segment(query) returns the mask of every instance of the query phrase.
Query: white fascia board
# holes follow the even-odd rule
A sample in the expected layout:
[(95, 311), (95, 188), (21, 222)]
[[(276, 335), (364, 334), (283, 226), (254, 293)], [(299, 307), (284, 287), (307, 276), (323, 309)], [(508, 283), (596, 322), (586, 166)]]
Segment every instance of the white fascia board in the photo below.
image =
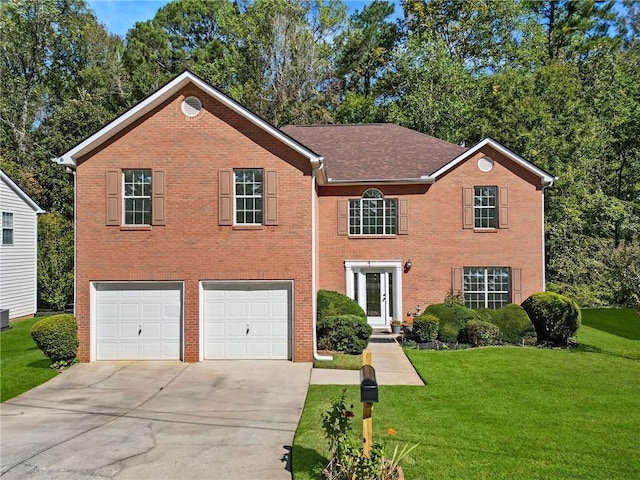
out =
[(185, 71), (174, 79), (105, 126), (97, 132), (58, 158), (52, 160), (61, 165), (75, 168), (77, 159), (93, 150), (121, 131), (188, 84), (192, 83), (209, 95), (302, 155), (308, 158), (314, 167), (321, 163), (321, 157), (313, 152), (307, 149), (258, 116), (190, 72)]
[(0, 169), (0, 179), (6, 183), (8, 187), (16, 193), (28, 206), (34, 210), (36, 214), (42, 214), (46, 212), (42, 209), (7, 175)]
[(445, 173), (470, 157), (483, 148), (488, 145), (508, 158), (509, 158), (527, 170), (540, 177), (543, 185), (551, 186), (557, 178), (549, 174), (523, 158), (489, 137), (487, 137), (474, 146), (428, 176), (435, 181), (437, 177)]
[(425, 176), (418, 178), (383, 179), (375, 179), (353, 180), (335, 180), (331, 178), (328, 179), (328, 185), (361, 185), (382, 184), (393, 185), (416, 184), (430, 184), (435, 182), (435, 178)]

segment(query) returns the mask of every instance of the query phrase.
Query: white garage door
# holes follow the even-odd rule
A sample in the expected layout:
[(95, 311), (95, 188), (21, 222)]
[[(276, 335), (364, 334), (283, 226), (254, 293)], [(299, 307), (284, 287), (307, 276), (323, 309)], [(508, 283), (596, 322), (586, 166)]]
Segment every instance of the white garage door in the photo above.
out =
[(150, 284), (120, 284), (105, 283), (96, 285), (97, 300), (96, 304), (97, 344), (96, 359), (103, 360), (179, 360), (181, 356), (181, 285), (164, 283)]
[(290, 299), (291, 283), (221, 284), (210, 283), (203, 286), (204, 308), (204, 359), (290, 359), (289, 349)]

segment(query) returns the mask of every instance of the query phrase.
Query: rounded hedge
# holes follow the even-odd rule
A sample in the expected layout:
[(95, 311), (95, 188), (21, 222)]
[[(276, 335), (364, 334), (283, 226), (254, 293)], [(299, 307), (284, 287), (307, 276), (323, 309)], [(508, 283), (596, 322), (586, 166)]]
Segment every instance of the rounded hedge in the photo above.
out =
[(506, 343), (516, 344), (520, 344), (524, 341), (534, 341), (536, 337), (536, 331), (527, 313), (524, 308), (516, 304), (508, 304), (497, 310), (482, 310), (489, 313), (489, 317), (485, 320), (497, 326), (501, 329), (499, 338)]
[(580, 309), (576, 302), (568, 297), (552, 292), (540, 292), (532, 295), (525, 300), (522, 305), (532, 322), (538, 337), (538, 342), (548, 342), (556, 344), (566, 344), (571, 337), (574, 336), (581, 324), (581, 314)]
[(318, 344), (320, 348), (350, 354), (360, 354), (366, 347), (373, 331), (372, 327), (365, 321), (367, 320), (355, 315), (333, 315), (320, 318), (317, 324), (317, 330)]
[(52, 360), (51, 368), (56, 368), (71, 365), (75, 360), (78, 348), (77, 325), (72, 314), (61, 314), (45, 318), (35, 323), (31, 330), (31, 335), (38, 348), (48, 357)]
[(435, 315), (424, 313), (414, 318), (412, 330), (412, 339), (419, 343), (427, 343), (435, 340), (438, 334), (440, 321)]
[(460, 330), (459, 339), (462, 343), (468, 343), (475, 347), (482, 346), (486, 346), (494, 344), (497, 339), (500, 332), (499, 327), (489, 322), (475, 319), (470, 321)]
[(323, 290), (319, 290), (317, 296), (317, 306), (318, 318), (322, 318), (327, 316), (344, 315), (354, 315), (366, 320), (366, 315), (364, 311), (356, 302), (345, 295), (335, 291)]
[(461, 304), (449, 302), (445, 304), (433, 304), (427, 307), (424, 313), (436, 316), (440, 320), (439, 325), (438, 340), (452, 343), (458, 341), (458, 336), (461, 329), (471, 320), (481, 320), (480, 316), (473, 310)]

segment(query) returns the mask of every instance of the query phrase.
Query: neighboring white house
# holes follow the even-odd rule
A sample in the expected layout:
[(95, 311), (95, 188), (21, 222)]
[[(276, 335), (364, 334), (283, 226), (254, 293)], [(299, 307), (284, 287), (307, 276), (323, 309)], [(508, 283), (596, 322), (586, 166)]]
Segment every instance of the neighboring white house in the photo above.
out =
[(0, 310), (9, 309), (9, 318), (16, 318), (25, 316), (34, 315), (37, 309), (37, 215), (45, 212), (0, 169), (0, 227), (2, 231), (2, 236), (0, 240)]

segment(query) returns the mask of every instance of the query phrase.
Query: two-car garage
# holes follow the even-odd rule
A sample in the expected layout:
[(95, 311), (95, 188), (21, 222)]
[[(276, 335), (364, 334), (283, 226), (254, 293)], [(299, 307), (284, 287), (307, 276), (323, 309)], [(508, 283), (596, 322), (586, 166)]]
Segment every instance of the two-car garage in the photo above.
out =
[[(184, 287), (182, 282), (94, 282), (92, 286), (92, 342), (95, 360), (179, 360), (183, 358), (184, 331)], [(290, 281), (274, 282), (213, 282), (200, 282), (199, 322), (200, 360), (229, 359), (291, 359), (292, 285)]]

